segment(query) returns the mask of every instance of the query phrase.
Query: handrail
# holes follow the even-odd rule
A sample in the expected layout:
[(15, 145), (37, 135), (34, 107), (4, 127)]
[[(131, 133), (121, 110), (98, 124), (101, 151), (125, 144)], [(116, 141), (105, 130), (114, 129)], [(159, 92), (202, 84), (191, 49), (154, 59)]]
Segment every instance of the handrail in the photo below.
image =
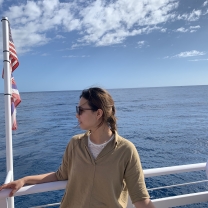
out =
[(157, 187), (148, 189), (146, 190), (150, 191), (162, 189), (164, 189), (176, 187), (182, 186), (191, 185), (199, 183), (203, 183), (208, 182), (208, 180), (204, 180), (200, 181), (190, 182), (187, 183), (177, 184), (166, 186)]
[(153, 203), (156, 208), (166, 208), (180, 206), (191, 204), (206, 202), (208, 201), (208, 191), (204, 191), (206, 192), (201, 192), (188, 194), (180, 195), (176, 196), (168, 197), (157, 199), (152, 200)]
[[(149, 177), (164, 175), (168, 175), (173, 173), (190, 172), (195, 171), (206, 170), (206, 163), (200, 163), (196, 164), (184, 165), (177, 166), (167, 167), (148, 169), (144, 170), (144, 174), (146, 178)], [(15, 196), (19, 196), (24, 195), (37, 193), (51, 191), (65, 189), (67, 182), (68, 181), (57, 181), (55, 182), (45, 183), (33, 185), (25, 186), (16, 192)], [(0, 192), (0, 199), (8, 197), (10, 192), (11, 192), (11, 189), (6, 189), (1, 191)]]
[(145, 176), (145, 178), (157, 176), (166, 175), (177, 173), (188, 172), (204, 170), (206, 169), (206, 163), (196, 163), (198, 164), (193, 164), (185, 165), (175, 166), (159, 168), (148, 169), (143, 171)]
[(52, 207), (60, 205), (61, 203), (60, 202), (58, 203), (49, 204), (45, 205), (42, 205), (31, 207), (28, 208), (40, 208), (51, 207), (52, 205)]
[[(57, 182), (53, 182), (38, 184), (25, 186), (20, 189), (16, 192), (14, 196), (28, 195), (31, 194), (44, 192), (51, 191), (59, 190), (67, 188), (66, 187), (67, 181), (55, 181)], [(4, 190), (0, 191), (0, 199), (8, 197), (10, 192), (11, 192), (11, 189), (2, 189)]]

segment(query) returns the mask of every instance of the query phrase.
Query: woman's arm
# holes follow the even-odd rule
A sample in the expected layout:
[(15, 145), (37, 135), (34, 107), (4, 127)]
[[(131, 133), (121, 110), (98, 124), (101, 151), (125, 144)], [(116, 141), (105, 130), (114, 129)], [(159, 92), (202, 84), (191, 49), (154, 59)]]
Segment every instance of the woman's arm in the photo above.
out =
[(155, 207), (151, 201), (150, 199), (146, 199), (144, 200), (138, 201), (135, 203), (134, 204), (135, 207), (138, 208), (155, 208)]
[(23, 179), (25, 183), (23, 184), (36, 184), (50, 182), (57, 181), (57, 178), (55, 172), (52, 172), (48, 173), (39, 175), (27, 176), (23, 178), (21, 179)]
[(18, 180), (13, 181), (7, 184), (2, 184), (4, 185), (0, 186), (0, 192), (3, 189), (12, 189), (12, 190), (9, 195), (9, 197), (13, 196), (18, 190), (26, 184), (36, 184), (50, 182), (57, 181), (57, 178), (55, 172), (52, 172), (48, 173), (39, 175), (27, 176), (22, 178)]

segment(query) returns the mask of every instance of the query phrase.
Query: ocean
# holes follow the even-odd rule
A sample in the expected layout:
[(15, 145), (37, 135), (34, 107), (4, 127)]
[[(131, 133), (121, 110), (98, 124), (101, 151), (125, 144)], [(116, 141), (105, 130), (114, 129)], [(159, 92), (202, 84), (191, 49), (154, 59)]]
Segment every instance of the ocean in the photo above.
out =
[[(144, 169), (199, 163), (203, 163), (207, 161), (208, 157), (208, 86), (186, 86), (182, 87), (169, 87), (147, 88), (123, 89), (112, 89), (108, 90), (114, 99), (116, 108), (116, 114), (118, 121), (118, 131), (120, 135), (126, 138), (134, 143), (139, 153), (143, 168)], [(14, 175), (15, 179), (29, 175), (40, 174), (58, 170), (66, 146), (72, 136), (83, 131), (76, 127), (78, 123), (76, 118), (75, 107), (77, 105), (81, 91), (57, 91), (55, 92), (39, 92), (21, 93), (22, 102), (17, 109), (18, 130), (13, 132)], [(199, 181), (207, 179), (205, 171), (200, 171), (196, 172), (156, 177), (146, 179), (146, 184), (148, 189), (150, 188)], [(52, 203), (60, 202), (64, 192), (60, 191), (50, 192), (25, 196), (15, 197), (15, 208), (25, 208)], [(152, 191), (149, 192), (152, 199), (163, 197), (199, 192), (208, 190), (208, 182)], [(4, 182), (6, 174), (4, 107), (4, 96), (0, 93), (0, 181), (0, 185)], [(191, 205), (181, 206), (188, 208), (208, 208), (208, 203), (200, 203)]]

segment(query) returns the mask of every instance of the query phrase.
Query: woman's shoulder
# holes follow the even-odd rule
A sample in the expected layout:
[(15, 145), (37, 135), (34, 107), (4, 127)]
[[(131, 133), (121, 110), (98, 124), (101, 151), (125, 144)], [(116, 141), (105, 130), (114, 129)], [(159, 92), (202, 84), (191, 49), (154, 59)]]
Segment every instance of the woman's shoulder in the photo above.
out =
[(134, 144), (129, 140), (117, 134), (117, 141), (118, 147), (127, 149), (131, 150), (136, 148)]
[(84, 132), (86, 133), (83, 133), (75, 135), (72, 137), (71, 138), (68, 144), (69, 147), (70, 145), (73, 146), (77, 144), (83, 140), (85, 139), (83, 138), (87, 138), (88, 134), (88, 132)]
[(117, 145), (117, 149), (119, 153), (125, 155), (126, 158), (132, 158), (130, 159), (135, 158), (133, 159), (138, 160), (139, 156), (139, 153), (135, 145), (129, 140), (123, 137), (119, 136), (118, 137), (117, 141), (118, 141)]
[(75, 135), (71, 138), (71, 141), (78, 141), (82, 139), (86, 136), (87, 136), (87, 132), (85, 133), (83, 133)]

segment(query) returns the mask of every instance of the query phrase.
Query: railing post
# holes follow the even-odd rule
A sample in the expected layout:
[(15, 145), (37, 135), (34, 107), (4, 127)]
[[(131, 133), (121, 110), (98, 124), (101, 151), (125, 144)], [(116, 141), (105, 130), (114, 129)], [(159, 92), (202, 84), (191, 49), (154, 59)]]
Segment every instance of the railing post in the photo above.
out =
[[(7, 173), (12, 170), (11, 180), (9, 181), (13, 181), (14, 177), (13, 176), (13, 158), (12, 139), (12, 131), (11, 112), (11, 73), (10, 69), (9, 50), (9, 25), (8, 18), (6, 17), (2, 17), (2, 27), (3, 47), (3, 52), (4, 72), (4, 87), (5, 107), (5, 127), (6, 147), (6, 155)], [(12, 198), (8, 198), (8, 207), (10, 208), (14, 208), (14, 197), (10, 197)]]

